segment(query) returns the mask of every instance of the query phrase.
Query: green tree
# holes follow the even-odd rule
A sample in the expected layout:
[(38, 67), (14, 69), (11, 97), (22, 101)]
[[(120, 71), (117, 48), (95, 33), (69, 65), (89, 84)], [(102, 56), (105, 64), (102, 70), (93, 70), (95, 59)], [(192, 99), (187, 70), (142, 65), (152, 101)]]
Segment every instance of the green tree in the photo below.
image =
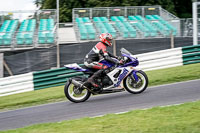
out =
[(178, 17), (183, 18), (191, 18), (192, 16), (192, 0), (173, 0), (174, 6), (175, 7), (174, 12), (176, 12), (178, 16)]

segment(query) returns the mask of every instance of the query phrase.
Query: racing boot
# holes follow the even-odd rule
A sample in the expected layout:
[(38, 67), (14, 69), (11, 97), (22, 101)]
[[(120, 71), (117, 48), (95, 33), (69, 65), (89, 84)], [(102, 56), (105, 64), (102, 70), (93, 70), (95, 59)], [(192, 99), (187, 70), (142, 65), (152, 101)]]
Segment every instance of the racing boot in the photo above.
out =
[(89, 88), (92, 86), (96, 89), (94, 90), (99, 90), (97, 91), (101, 90), (101, 87), (97, 84), (95, 83), (94, 79), (99, 77), (102, 76), (103, 72), (104, 72), (102, 68), (101, 70), (99, 70), (96, 72), (89, 78), (88, 79), (83, 85)]

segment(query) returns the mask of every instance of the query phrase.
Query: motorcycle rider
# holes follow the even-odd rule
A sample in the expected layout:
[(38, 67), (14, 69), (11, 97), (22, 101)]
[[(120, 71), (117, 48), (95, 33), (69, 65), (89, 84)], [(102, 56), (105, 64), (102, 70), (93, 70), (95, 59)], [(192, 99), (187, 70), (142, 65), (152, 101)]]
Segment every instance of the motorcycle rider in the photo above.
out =
[[(118, 61), (121, 59), (119, 57), (115, 56), (107, 51), (107, 47), (111, 47), (113, 39), (111, 34), (109, 33), (103, 33), (98, 37), (100, 38), (100, 42), (98, 42), (86, 56), (84, 60), (84, 65), (89, 68), (98, 69), (98, 71), (93, 74), (83, 85), (87, 87), (89, 87), (91, 85), (97, 89), (98, 91), (101, 87), (97, 84), (95, 83), (94, 79), (98, 77), (100, 77), (104, 75), (110, 71), (106, 71), (108, 67), (100, 62), (102, 58), (103, 58), (108, 61), (113, 63), (118, 64), (122, 63), (122, 61)], [(119, 60), (115, 60), (110, 57), (113, 57)]]

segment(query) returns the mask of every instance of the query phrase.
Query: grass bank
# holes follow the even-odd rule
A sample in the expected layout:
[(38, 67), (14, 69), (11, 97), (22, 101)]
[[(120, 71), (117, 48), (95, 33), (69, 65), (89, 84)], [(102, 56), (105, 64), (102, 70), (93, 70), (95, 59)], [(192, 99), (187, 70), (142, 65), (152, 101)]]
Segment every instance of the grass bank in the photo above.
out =
[(130, 112), (123, 114), (109, 114), (102, 117), (96, 118), (84, 118), (77, 120), (73, 120), (54, 123), (39, 124), (27, 127), (14, 130), (0, 132), (1, 133), (95, 133), (152, 133), (199, 133), (200, 129), (200, 112), (199, 114), (200, 106), (200, 101), (196, 102), (188, 103), (176, 106), (164, 107), (155, 107), (151, 109), (130, 111)]
[[(58, 87), (54, 87), (46, 89), (29, 92), (18, 94), (2, 97), (0, 97), (0, 111), (4, 111), (14, 109), (25, 107), (42, 104), (66, 100), (64, 93), (64, 86), (60, 86)], [(150, 71), (146, 72), (149, 78), (149, 86), (153, 86), (158, 85), (171, 83), (190, 80), (196, 79), (200, 79), (200, 63), (196, 64), (188, 65), (183, 66), (165, 69)]]

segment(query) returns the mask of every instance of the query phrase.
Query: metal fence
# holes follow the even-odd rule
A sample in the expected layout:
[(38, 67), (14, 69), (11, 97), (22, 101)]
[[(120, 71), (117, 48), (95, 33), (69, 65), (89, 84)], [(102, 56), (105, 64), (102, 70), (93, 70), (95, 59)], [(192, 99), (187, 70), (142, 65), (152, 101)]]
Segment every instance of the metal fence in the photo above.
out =
[(156, 5), (158, 6), (134, 6), (116, 7), (106, 7), (88, 8), (74, 8), (73, 11), (73, 22), (75, 22), (75, 19), (78, 17), (89, 17), (91, 20), (94, 17), (106, 17), (110, 18), (112, 16), (126, 16), (124, 17), (131, 16), (140, 15), (144, 17), (146, 15), (159, 15), (168, 19), (178, 19), (178, 17), (168, 12), (161, 7), (162, 6)]
[[(185, 37), (192, 36), (193, 29), (192, 27), (193, 23), (192, 22), (192, 18), (189, 18), (181, 19), (177, 17), (161, 7), (162, 6), (134, 6), (132, 7), (108, 7), (86, 8), (74, 8), (73, 11), (73, 24), (76, 35), (77, 41), (80, 42), (89, 41), (93, 41), (97, 40), (100, 33), (101, 33), (105, 31), (101, 29), (99, 28), (99, 24), (93, 20), (95, 16), (96, 17), (105, 17), (109, 20), (106, 22), (101, 22), (105, 25), (104, 23), (108, 23), (110, 25), (115, 29), (116, 33), (114, 33), (114, 38), (117, 39), (130, 39), (134, 38), (138, 39), (139, 38), (160, 38), (171, 37), (172, 35), (175, 37)], [(135, 21), (131, 20), (128, 19), (129, 16), (135, 16), (139, 15), (143, 17), (144, 18), (146, 18), (146, 15), (158, 15), (162, 18), (170, 25), (176, 29), (176, 31), (165, 29), (160, 30), (156, 29), (157, 30), (155, 34), (156, 35), (150, 35), (152, 31), (146, 31), (147, 30), (141, 31), (141, 29), (145, 29), (144, 23), (140, 20)], [(117, 21), (112, 21), (111, 18), (113, 16), (123, 16), (126, 20), (136, 31), (135, 35), (130, 35), (132, 33), (126, 33), (128, 34), (126, 37), (121, 31), (121, 29), (116, 26)], [(87, 27), (87, 30), (89, 29), (88, 27), (96, 29), (94, 33), (93, 31), (94, 36), (90, 37), (92, 36), (86, 32), (86, 37), (81, 37), (80, 28), (79, 30), (79, 25), (76, 20), (78, 18), (82, 18), (86, 17), (90, 19), (90, 21), (86, 22), (80, 22), (83, 24)], [(157, 20), (150, 20), (146, 19), (147, 22), (153, 27), (156, 23)], [(137, 28), (139, 27), (134, 24), (135, 23), (140, 23), (141, 25), (140, 29)], [(106, 31), (105, 32), (109, 32), (111, 31), (104, 30)], [(175, 32), (177, 33), (172, 33)]]
[(25, 19), (36, 19), (39, 24), (39, 22), (40, 19), (50, 19), (48, 18), (54, 19), (55, 23), (57, 19), (56, 10), (54, 9), (45, 9), (41, 10), (24, 10), (8, 11), (0, 11), (0, 24), (2, 24), (5, 20), (9, 20), (16, 19), (20, 21), (21, 22)]

